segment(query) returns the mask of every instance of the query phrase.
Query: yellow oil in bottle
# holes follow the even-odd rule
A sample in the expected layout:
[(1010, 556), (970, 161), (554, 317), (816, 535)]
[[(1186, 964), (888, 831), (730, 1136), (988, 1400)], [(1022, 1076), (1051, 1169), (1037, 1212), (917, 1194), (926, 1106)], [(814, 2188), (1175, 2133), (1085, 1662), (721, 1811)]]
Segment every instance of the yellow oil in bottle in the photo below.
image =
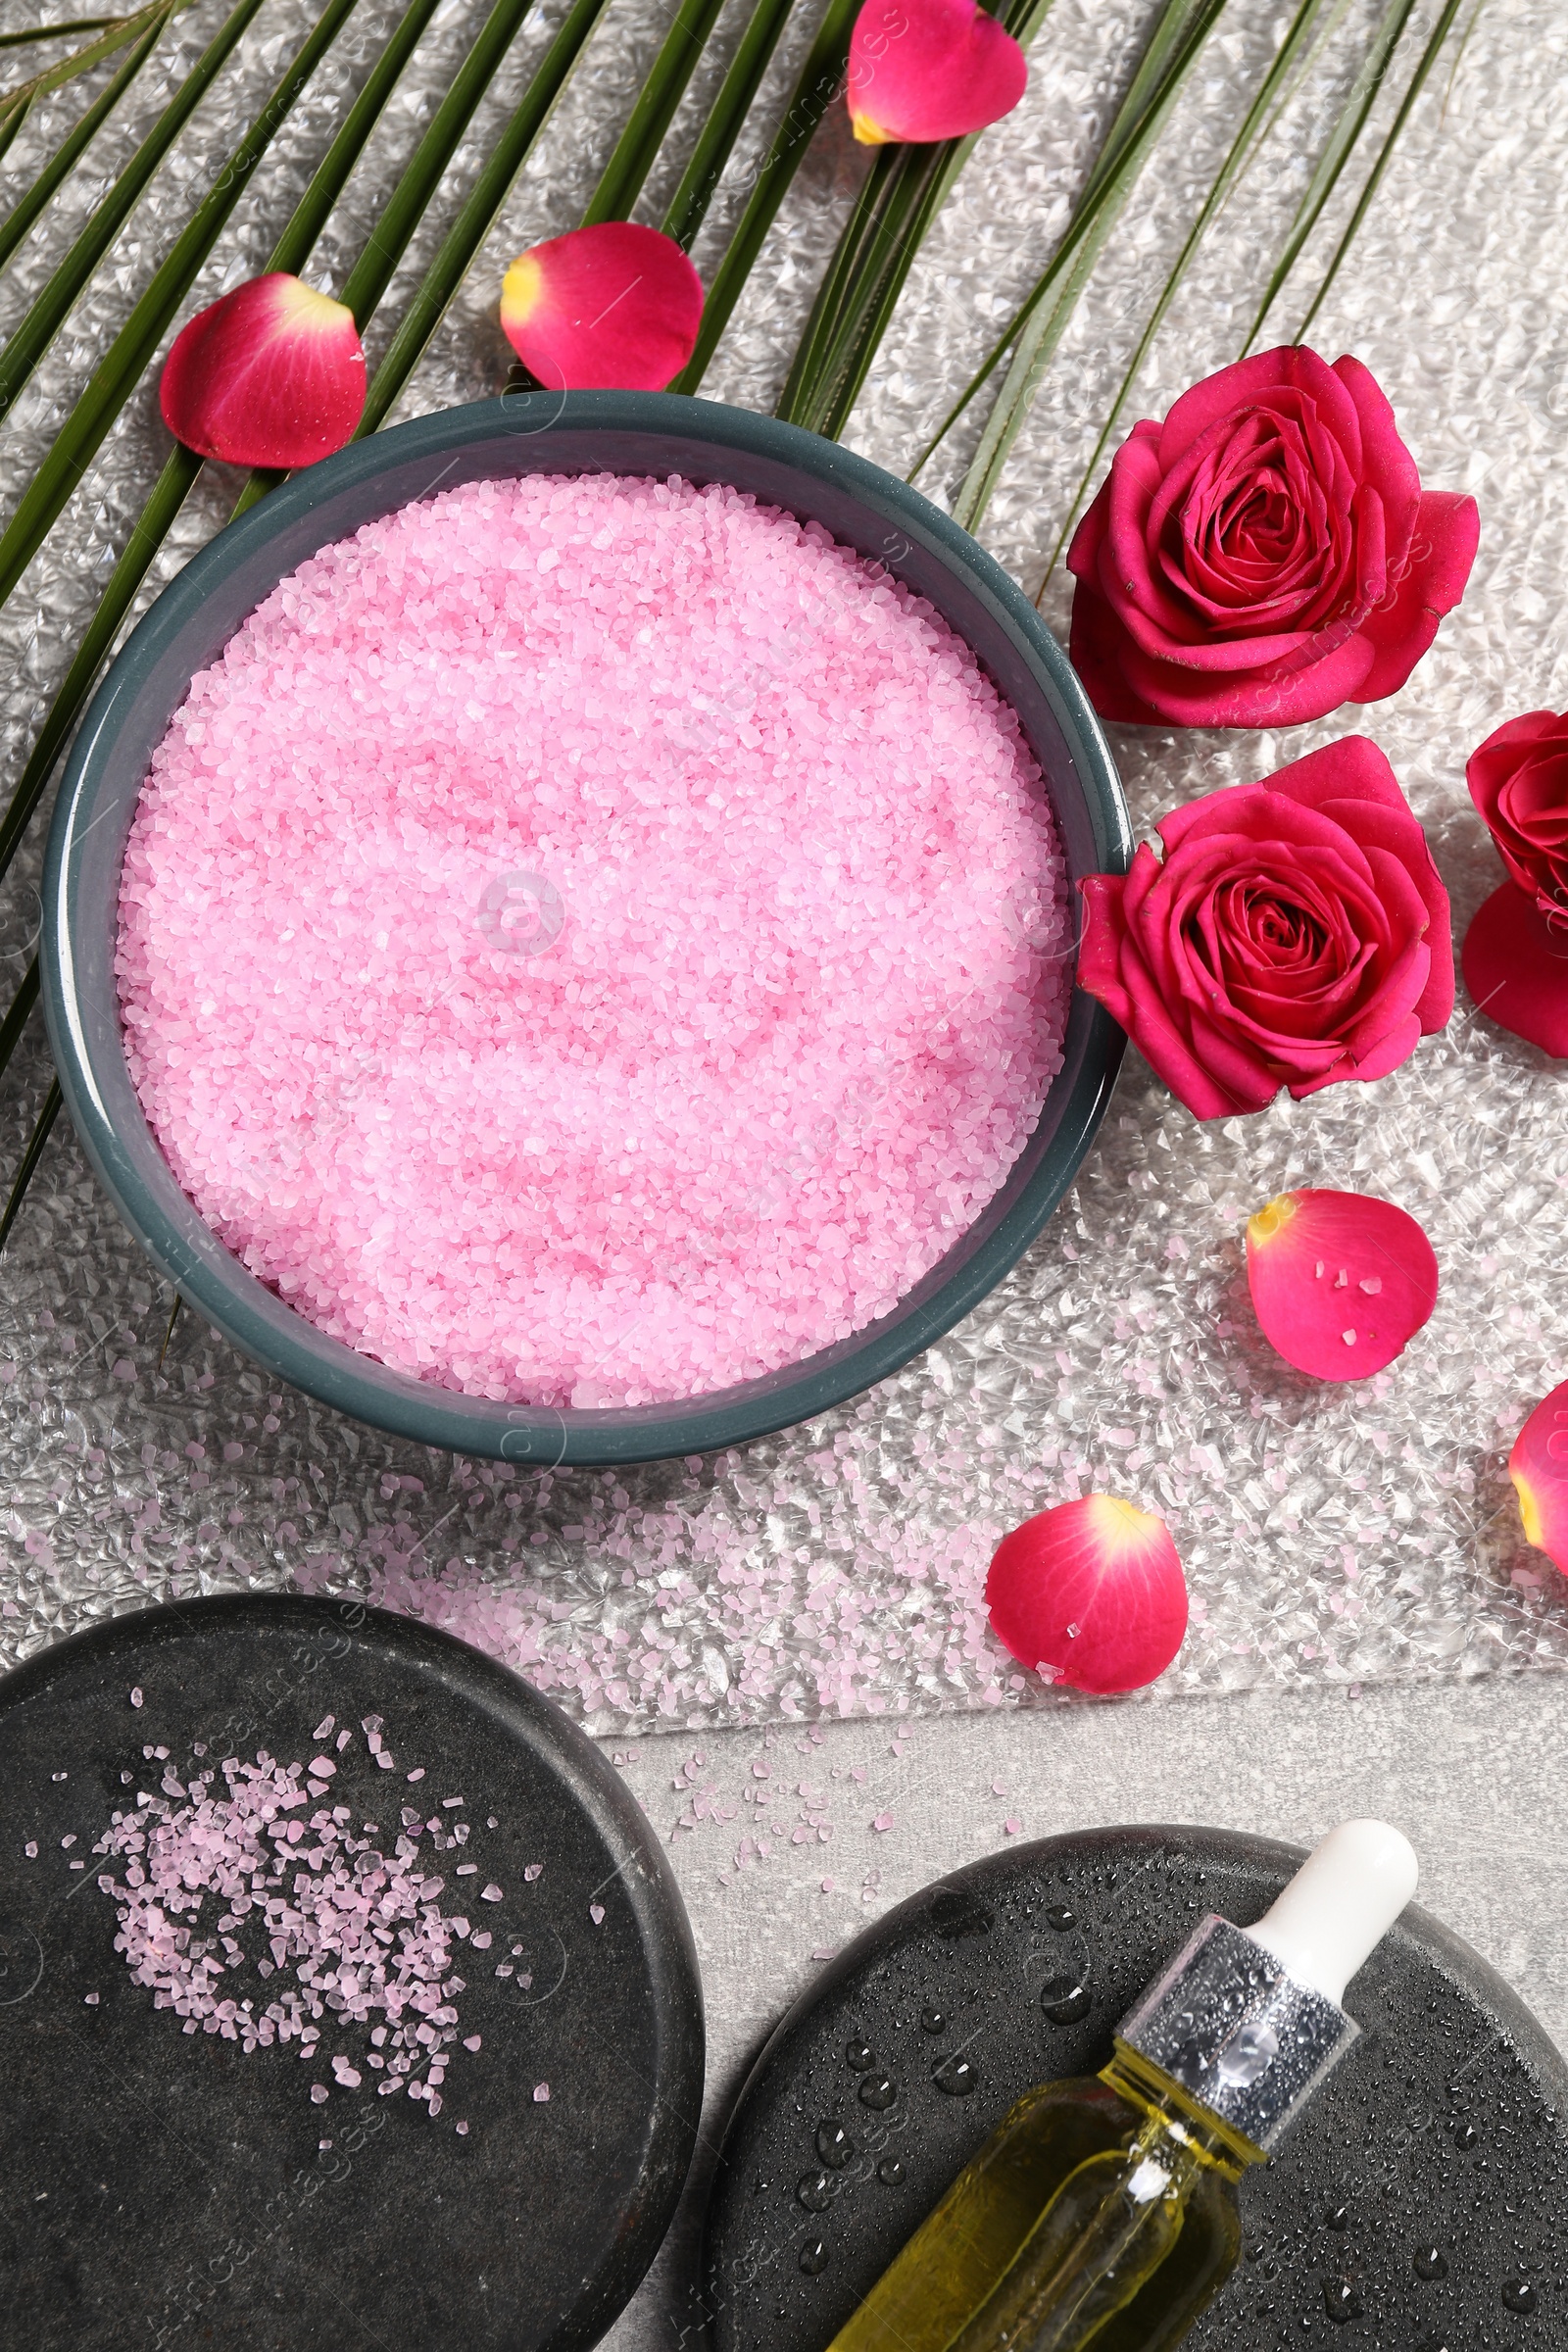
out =
[(1058, 2081), (1024, 2093), (836, 2336), (829, 2352), (1159, 2352), (1177, 2342), (1233, 2270), (1242, 2238), (1234, 2189), (1243, 2170), (1264, 2153), (1184, 2096), (1170, 2079), (1118, 2039), (1114, 2058), (1098, 2077)]

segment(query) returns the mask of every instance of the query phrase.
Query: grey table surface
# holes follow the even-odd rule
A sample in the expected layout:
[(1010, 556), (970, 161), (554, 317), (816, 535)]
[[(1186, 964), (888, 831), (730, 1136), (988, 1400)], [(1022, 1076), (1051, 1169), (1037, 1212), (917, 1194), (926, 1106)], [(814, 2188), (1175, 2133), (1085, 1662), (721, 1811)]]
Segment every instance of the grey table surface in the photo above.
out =
[(691, 2285), (707, 2183), (728, 2107), (769, 2031), (824, 1961), (883, 1912), (933, 1879), (1008, 1841), (1106, 1824), (1206, 1824), (1310, 1843), (1342, 1817), (1375, 1813), (1403, 1827), (1420, 1855), (1420, 1900), (1504, 1976), (1565, 2051), (1568, 2044), (1568, 1690), (1557, 1677), (1517, 1677), (1461, 1686), (1369, 1688), (1355, 1700), (1341, 1692), (1249, 1693), (1164, 1704), (1084, 1704), (1028, 1714), (798, 1726), (608, 1744), (666, 1844), (688, 1907), (703, 1971), (710, 2039), (703, 2131), (682, 2210), (659, 2262), (608, 2339), (614, 2352), (672, 2352), (693, 2319)]

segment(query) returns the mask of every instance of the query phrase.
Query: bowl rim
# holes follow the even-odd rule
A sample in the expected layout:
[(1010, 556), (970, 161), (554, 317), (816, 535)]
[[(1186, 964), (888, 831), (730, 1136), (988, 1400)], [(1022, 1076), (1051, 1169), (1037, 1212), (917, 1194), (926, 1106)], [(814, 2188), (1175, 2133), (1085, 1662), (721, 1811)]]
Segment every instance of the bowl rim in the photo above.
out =
[[(287, 481), (214, 537), (164, 588), (118, 654), (96, 693), (68, 758), (46, 840), (39, 968), (47, 1030), (63, 1100), (86, 1153), (127, 1227), (157, 1267), (241, 1352), (286, 1383), (362, 1423), (442, 1449), (538, 1466), (610, 1466), (716, 1452), (808, 1420), (885, 1380), (967, 1314), (1019, 1259), (1064, 1196), (1104, 1113), (1127, 1041), (1112, 1017), (1074, 984), (1069, 1017), (1084, 1032), (1078, 1069), (1064, 1100), (1048, 1091), (1054, 1130), (1018, 1196), (950, 1276), (938, 1266), (866, 1331), (758, 1380), (657, 1406), (564, 1408), (509, 1406), (406, 1375), (322, 1333), (255, 1277), (187, 1204), (204, 1243), (181, 1235), (127, 1152), (103, 1101), (82, 1010), (75, 948), (79, 846), (93, 824), (116, 734), (161, 657), (220, 581), (338, 493), (411, 464), (516, 434), (629, 432), (708, 445), (783, 465), (848, 494), (960, 577), (1012, 641), (1046, 694), (1081, 783), (1100, 871), (1124, 873), (1132, 854), (1131, 825), (1114, 761), (1079, 677), (1015, 582), (949, 514), (884, 468), (808, 431), (758, 413), (668, 393), (527, 393), (443, 409), (357, 441)], [(178, 1190), (147, 1123), (144, 1132)]]

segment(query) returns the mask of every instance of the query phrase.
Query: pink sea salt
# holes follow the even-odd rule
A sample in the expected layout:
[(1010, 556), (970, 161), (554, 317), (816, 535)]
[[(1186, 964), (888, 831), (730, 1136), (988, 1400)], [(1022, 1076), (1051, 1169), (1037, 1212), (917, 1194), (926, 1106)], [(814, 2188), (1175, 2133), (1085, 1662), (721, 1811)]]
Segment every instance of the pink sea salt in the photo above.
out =
[[(239, 2044), (243, 2053), (295, 2044), (302, 2059), (324, 2060), (326, 2035), (350, 2035), (356, 2046), (330, 2056), (333, 2084), (344, 2091), (362, 2087), (362, 2066), (386, 2076), (377, 2087), (425, 2098), (441, 2084), (459, 2030), (453, 1939), (468, 1926), (438, 1908), (444, 1881), (421, 1866), (420, 1839), (427, 1828), (436, 1852), (458, 1842), (414, 1813), (388, 1852), (354, 1835), (348, 1806), (306, 1810), (315, 1788), (299, 1763), (283, 1766), (262, 1749), (252, 1764), (232, 1757), (180, 1778), (162, 1747), (148, 1752), (167, 1763), (159, 1793), (138, 1790), (134, 1812), (116, 1811), (91, 1850), (105, 1861), (96, 1884), (118, 1906), (116, 1948), (123, 1954), (133, 1982), (152, 1990), (154, 2009), (173, 2011), (187, 2034), (201, 2031)], [(326, 2083), (315, 2082), (308, 2093), (316, 2105), (331, 2096)], [(249, 1990), (251, 1968), (268, 1994)]]
[(718, 485), (542, 477), (468, 484), (406, 508), (315, 556), (269, 597), (193, 686), (153, 758), (123, 863), (118, 967), (129, 1067), (161, 1147), (203, 1215), (254, 1272), (324, 1330), (385, 1362), (492, 1399), (585, 1406), (686, 1396), (774, 1369), (867, 1324), (926, 1273), (1004, 1182), (1060, 1063), (1069, 938), (1062, 858), (1016, 717), (935, 611), (827, 536)]

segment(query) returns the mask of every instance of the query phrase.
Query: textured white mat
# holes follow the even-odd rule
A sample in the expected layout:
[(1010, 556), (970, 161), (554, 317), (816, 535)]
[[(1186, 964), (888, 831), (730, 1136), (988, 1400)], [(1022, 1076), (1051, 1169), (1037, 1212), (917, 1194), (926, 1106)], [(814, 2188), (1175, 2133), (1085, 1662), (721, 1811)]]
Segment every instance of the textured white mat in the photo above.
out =
[[(0, 1638), (13, 1657), (111, 1608), (237, 1584), (348, 1583), (488, 1642), (596, 1728), (1044, 1701), (986, 1633), (978, 1594), (993, 1543), (1026, 1511), (1091, 1486), (1118, 1488), (1167, 1511), (1191, 1576), (1195, 1626), (1163, 1690), (1451, 1674), (1568, 1661), (1568, 1591), (1519, 1537), (1502, 1462), (1519, 1421), (1568, 1366), (1568, 1095), (1557, 1067), (1476, 1017), (1462, 994), (1452, 1025), (1392, 1079), (1202, 1129), (1133, 1059), (1075, 1195), (1011, 1280), (951, 1338), (870, 1397), (743, 1454), (621, 1475), (520, 1476), (397, 1446), (268, 1383), (185, 1316), (158, 1372), (170, 1301), (101, 1198), (62, 1122), (0, 1273), (0, 1498), (6, 1545)], [(1477, 493), (1482, 550), (1466, 602), (1397, 700), (1271, 738), (1122, 731), (1116, 745), (1140, 826), (1191, 792), (1250, 777), (1355, 727), (1381, 743), (1429, 828), (1461, 924), (1502, 873), (1462, 785), (1465, 754), (1505, 715), (1568, 700), (1563, 547), (1568, 543), (1568, 270), (1558, 217), (1568, 173), (1568, 21), (1545, 0), (1487, 0), (1452, 85), (1441, 65), (1312, 340), (1329, 357), (1351, 348), (1378, 373), (1429, 485)], [(900, 471), (1040, 265), (1133, 55), (1148, 5), (1055, 0), (1019, 113), (988, 136), (916, 270), (850, 439)], [(1139, 327), (1280, 26), (1265, 0), (1235, 0), (1048, 380), (984, 535), (1032, 593)], [(1360, 1390), (1312, 1388), (1261, 1347), (1247, 1307), (1241, 1228), (1265, 1197), (1302, 1181), (1386, 1192), (1427, 1224), (1445, 1278), (1437, 1317), (1396, 1366)], [(506, 260), (579, 211), (662, 22), (644, 0), (619, 1), (409, 394), (405, 415), (496, 389), (507, 360), (493, 309)], [(236, 61), (139, 211), (0, 439), (6, 506), (170, 238), (169, 220), (252, 116), (312, 15), (295, 0), (268, 0)], [(145, 388), (0, 621), (0, 715), (7, 785), (166, 447)], [(1127, 417), (1160, 414), (1185, 383), (1236, 355), (1258, 279), (1305, 178), (1276, 148), (1248, 176), (1174, 311)], [(705, 390), (768, 408), (861, 162), (841, 122), (817, 144)], [(192, 307), (258, 269), (330, 131), (329, 109), (315, 99), (298, 109), (196, 291)], [(428, 98), (395, 107), (318, 252), (318, 282), (341, 284), (376, 197), (419, 132)], [(84, 176), (0, 285), (0, 329), (16, 318), (102, 184)], [(457, 194), (559, 14), (543, 0), (511, 77), (482, 112), (452, 185)], [(12, 1165), (47, 1076), (36, 1031), (8, 1087), (0, 1124)], [(413, 87), (429, 92), (471, 39), (478, 10), (448, 4)], [(205, 477), (160, 579), (221, 521), (237, 484)], [(36, 914), (20, 877), (0, 910), (2, 969), (20, 976)], [(120, 163), (155, 111), (152, 81), (115, 124), (94, 171)], [(366, 0), (345, 47), (358, 80), (390, 15)], [(191, 59), (219, 13), (207, 0), (179, 23), (166, 56)], [(369, 338), (372, 363), (441, 222), (417, 248)], [(1291, 334), (1316, 281), (1310, 257), (1276, 327)], [(1344, 201), (1310, 251), (1331, 251)], [(723, 210), (696, 255), (710, 267)], [(1044, 610), (1064, 631), (1059, 580)]]

